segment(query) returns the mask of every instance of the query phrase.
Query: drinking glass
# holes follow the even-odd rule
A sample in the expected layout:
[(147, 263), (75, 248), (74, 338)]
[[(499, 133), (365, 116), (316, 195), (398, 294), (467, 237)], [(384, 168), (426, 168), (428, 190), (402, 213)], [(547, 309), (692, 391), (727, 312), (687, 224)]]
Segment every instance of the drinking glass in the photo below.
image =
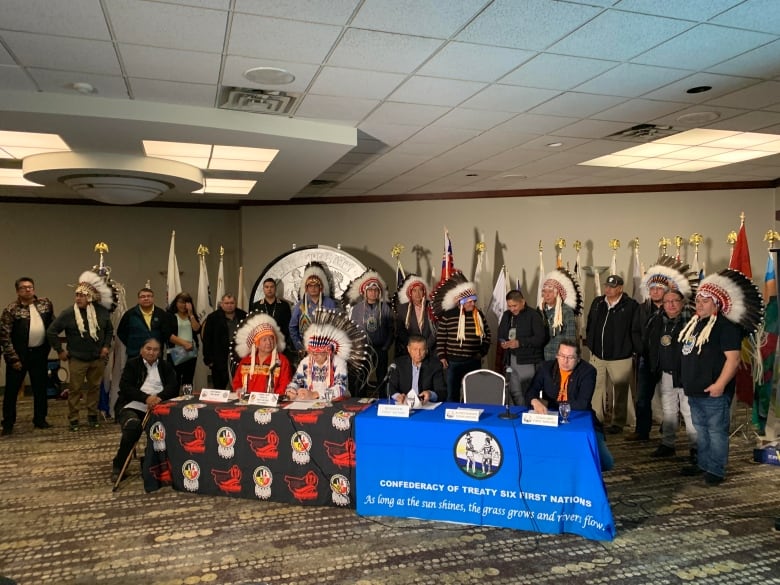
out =
[(561, 423), (566, 424), (569, 422), (568, 419), (571, 409), (569, 402), (559, 402), (559, 414), (561, 418)]
[(193, 385), (191, 384), (186, 384), (182, 385), (182, 394), (186, 397), (191, 397), (193, 393)]

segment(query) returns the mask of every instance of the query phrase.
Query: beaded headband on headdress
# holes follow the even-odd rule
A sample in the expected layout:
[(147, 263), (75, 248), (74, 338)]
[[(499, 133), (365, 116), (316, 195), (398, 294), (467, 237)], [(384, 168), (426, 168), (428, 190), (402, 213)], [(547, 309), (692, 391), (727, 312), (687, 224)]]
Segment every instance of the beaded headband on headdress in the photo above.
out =
[(234, 340), (234, 349), (237, 355), (242, 358), (248, 355), (256, 345), (260, 338), (270, 335), (274, 335), (276, 342), (276, 349), (279, 353), (283, 352), (286, 346), (284, 336), (276, 322), (271, 316), (265, 313), (256, 313), (247, 317), (239, 326), (236, 332)]
[(434, 313), (439, 317), (444, 312), (460, 306), (463, 299), (467, 300), (471, 297), (476, 298), (476, 286), (471, 282), (459, 271), (455, 271), (448, 279), (438, 286), (434, 292), (432, 301)]
[(560, 267), (546, 275), (542, 288), (554, 288), (564, 304), (568, 306), (574, 311), (575, 315), (579, 315), (583, 309), (583, 300), (580, 286), (575, 276), (565, 268)]
[(369, 268), (362, 274), (349, 283), (343, 295), (343, 301), (348, 304), (354, 305), (361, 301), (367, 289), (373, 287), (379, 288), (381, 292), (380, 296), (380, 300), (387, 302), (387, 287), (381, 276), (374, 270)]
[(299, 293), (302, 300), (306, 293), (306, 286), (312, 281), (316, 280), (320, 285), (322, 289), (322, 294), (327, 297), (331, 295), (332, 285), (326, 268), (318, 262), (310, 262), (305, 268), (300, 285)]

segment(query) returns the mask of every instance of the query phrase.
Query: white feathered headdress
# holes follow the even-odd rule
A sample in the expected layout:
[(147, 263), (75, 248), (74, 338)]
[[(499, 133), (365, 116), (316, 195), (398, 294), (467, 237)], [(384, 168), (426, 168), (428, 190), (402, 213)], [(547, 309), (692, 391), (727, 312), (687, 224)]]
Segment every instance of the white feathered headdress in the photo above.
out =
[(345, 303), (351, 305), (355, 305), (364, 298), (366, 290), (371, 287), (378, 287), (380, 291), (379, 301), (388, 302), (386, 283), (378, 273), (374, 269), (369, 268), (362, 274), (349, 283), (342, 298)]

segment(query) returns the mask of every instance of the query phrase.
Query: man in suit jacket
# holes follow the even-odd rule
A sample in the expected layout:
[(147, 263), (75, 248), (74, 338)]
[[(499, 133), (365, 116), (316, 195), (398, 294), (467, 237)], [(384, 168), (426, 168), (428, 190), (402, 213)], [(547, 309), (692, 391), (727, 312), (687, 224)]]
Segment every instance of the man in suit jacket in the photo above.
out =
[(388, 391), (392, 399), (399, 404), (405, 403), (407, 393), (411, 390), (415, 390), (423, 404), (430, 402), (438, 402), (440, 398), (446, 398), (446, 386), (441, 363), (435, 358), (429, 358), (426, 338), (418, 335), (410, 335), (407, 347), (407, 355), (400, 356), (395, 361), (395, 368), (391, 370)]

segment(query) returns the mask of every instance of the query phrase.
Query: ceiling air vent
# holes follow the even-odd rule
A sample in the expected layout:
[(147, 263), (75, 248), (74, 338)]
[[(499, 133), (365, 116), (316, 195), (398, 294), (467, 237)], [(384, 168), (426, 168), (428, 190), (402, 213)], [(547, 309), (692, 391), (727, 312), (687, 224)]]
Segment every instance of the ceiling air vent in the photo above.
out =
[(286, 114), (290, 112), (298, 99), (299, 95), (280, 91), (274, 91), (240, 88), (223, 88), (223, 99), (220, 108), (247, 112), (269, 114)]
[(671, 126), (666, 125), (640, 124), (624, 130), (607, 136), (606, 139), (611, 140), (634, 142), (648, 142), (676, 134), (681, 131), (675, 129)]

